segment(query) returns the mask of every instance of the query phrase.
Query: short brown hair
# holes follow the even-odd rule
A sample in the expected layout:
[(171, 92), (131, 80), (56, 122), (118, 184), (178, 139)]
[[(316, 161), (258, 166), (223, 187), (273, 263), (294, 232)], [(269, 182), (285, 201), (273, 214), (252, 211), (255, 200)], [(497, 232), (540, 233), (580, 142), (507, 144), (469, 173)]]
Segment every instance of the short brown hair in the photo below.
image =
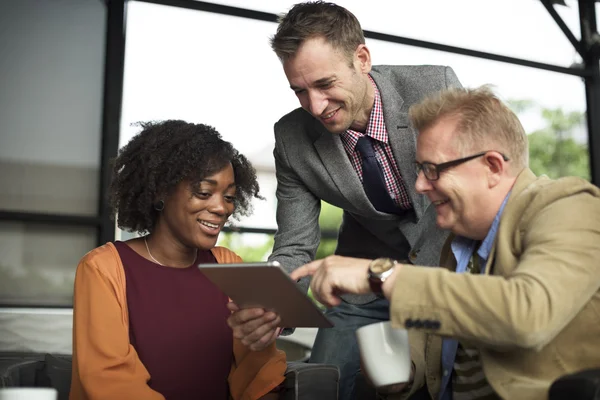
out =
[(322, 37), (335, 49), (343, 51), (347, 56), (351, 56), (360, 44), (365, 44), (364, 34), (357, 18), (348, 10), (335, 4), (321, 1), (298, 3), (291, 8), (288, 13), (280, 17), (276, 34), (271, 39), (271, 47), (282, 62), (294, 56), (301, 45), (308, 39)]
[(456, 132), (461, 152), (479, 150), (497, 150), (507, 156), (513, 163), (514, 167), (520, 170), (528, 166), (528, 143), (527, 136), (522, 125), (517, 117), (493, 92), (489, 86), (483, 86), (475, 89), (455, 88), (442, 91), (412, 106), (409, 111), (409, 116), (414, 128), (418, 131), (423, 131), (431, 127), (442, 118), (458, 118)]

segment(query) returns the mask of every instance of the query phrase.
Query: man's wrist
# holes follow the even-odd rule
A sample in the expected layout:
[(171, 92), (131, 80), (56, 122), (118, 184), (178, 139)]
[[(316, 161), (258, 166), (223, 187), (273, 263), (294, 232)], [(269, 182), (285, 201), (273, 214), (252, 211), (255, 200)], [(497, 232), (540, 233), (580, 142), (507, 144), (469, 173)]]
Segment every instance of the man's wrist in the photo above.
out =
[(391, 275), (383, 282), (382, 287), (382, 291), (384, 296), (390, 301), (395, 286), (395, 282), (399, 272), (402, 268), (402, 264), (398, 263), (395, 266), (393, 271)]
[(367, 275), (367, 279), (371, 292), (378, 294), (383, 294), (382, 286), (385, 281), (391, 276), (394, 271), (395, 267), (397, 263), (395, 260), (388, 258), (378, 258), (371, 261), (368, 265)]

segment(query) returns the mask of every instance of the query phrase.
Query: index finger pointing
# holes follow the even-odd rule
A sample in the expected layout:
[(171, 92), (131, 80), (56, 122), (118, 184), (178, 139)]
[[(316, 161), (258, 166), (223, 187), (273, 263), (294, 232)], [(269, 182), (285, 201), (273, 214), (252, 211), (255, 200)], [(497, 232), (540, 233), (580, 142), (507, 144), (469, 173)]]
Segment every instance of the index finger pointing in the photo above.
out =
[(321, 260), (317, 260), (300, 267), (296, 269), (290, 274), (290, 278), (296, 281), (306, 276), (310, 276), (314, 274), (319, 268), (321, 264)]

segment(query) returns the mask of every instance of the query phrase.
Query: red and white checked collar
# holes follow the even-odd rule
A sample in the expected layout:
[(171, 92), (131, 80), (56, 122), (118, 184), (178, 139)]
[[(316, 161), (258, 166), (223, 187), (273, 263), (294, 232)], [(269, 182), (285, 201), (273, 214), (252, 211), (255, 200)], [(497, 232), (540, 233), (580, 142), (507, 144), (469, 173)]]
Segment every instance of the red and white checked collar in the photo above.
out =
[(349, 129), (340, 135), (342, 142), (347, 153), (352, 154), (359, 138), (365, 135), (369, 136), (376, 140), (387, 144), (389, 139), (384, 120), (382, 102), (380, 93), (375, 83), (369, 74), (368, 77), (374, 89), (374, 102), (365, 133), (359, 132)]

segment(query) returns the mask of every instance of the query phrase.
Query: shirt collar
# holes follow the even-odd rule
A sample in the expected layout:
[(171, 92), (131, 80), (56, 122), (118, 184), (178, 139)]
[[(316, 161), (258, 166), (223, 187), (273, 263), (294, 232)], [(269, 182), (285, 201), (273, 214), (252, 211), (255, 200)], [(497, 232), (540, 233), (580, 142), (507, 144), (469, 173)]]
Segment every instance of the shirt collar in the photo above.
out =
[(347, 142), (353, 150), (354, 149), (359, 138), (363, 136), (369, 136), (374, 139), (384, 143), (389, 143), (389, 137), (385, 125), (383, 114), (383, 107), (380, 93), (373, 79), (368, 75), (369, 80), (374, 89), (374, 103), (369, 118), (366, 129), (364, 134), (353, 130), (349, 129), (340, 135), (343, 141)]
[[(462, 236), (457, 235), (451, 243), (451, 249), (457, 262), (456, 272), (460, 273), (465, 272), (468, 262), (472, 255), (475, 249), (476, 241)], [(487, 234), (476, 253), (482, 258), (484, 266), (487, 261), (495, 240), (501, 217), (511, 192), (509, 192), (504, 199), (499, 209)], [(484, 271), (482, 268), (482, 274)]]
[(485, 238), (482, 242), (480, 246), (478, 251), (478, 255), (483, 259), (487, 261), (493, 245), (496, 236), (500, 221), (501, 216), (505, 207), (511, 192), (509, 192), (504, 199), (501, 205), (499, 210), (494, 219), (489, 231)]

